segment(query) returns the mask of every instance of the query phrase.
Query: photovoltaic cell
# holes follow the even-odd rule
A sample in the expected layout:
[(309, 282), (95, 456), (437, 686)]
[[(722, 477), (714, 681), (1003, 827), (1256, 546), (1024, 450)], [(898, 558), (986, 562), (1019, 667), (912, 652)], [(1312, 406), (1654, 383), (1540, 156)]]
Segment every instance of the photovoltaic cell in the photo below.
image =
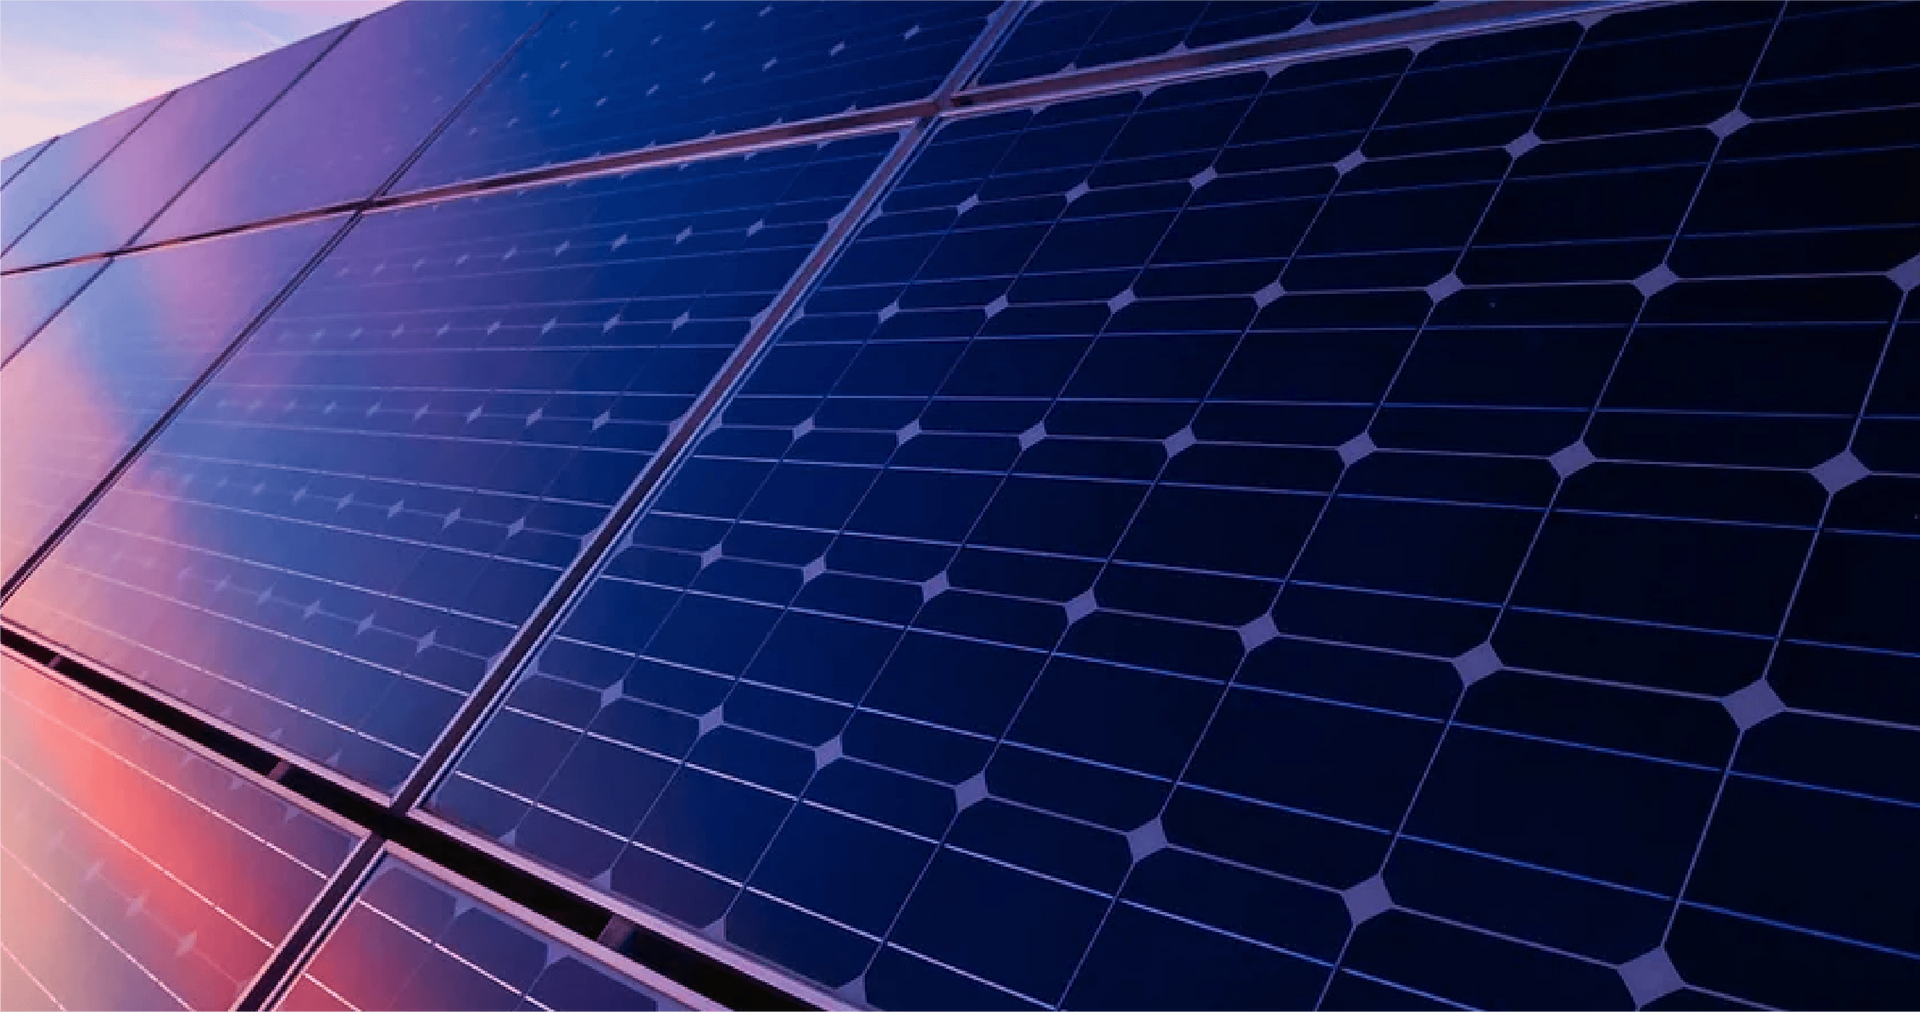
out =
[(0, 235), (9, 251), (19, 238), (97, 163), (168, 98), (161, 96), (111, 115), (49, 142), (49, 147), (9, 178), (0, 194)]
[(7, 605), (5, 616), (246, 731), (391, 794), (634, 479), (896, 140), (883, 135), (372, 214), (360, 223), (152, 445)]
[(210, 166), (141, 236), (143, 242), (175, 238), (368, 197), (394, 173), (508, 49), (546, 13), (547, 3), (490, 2), (400, 3), (354, 24), (344, 39)]
[(340, 226), (342, 219), (328, 219), (116, 259), (0, 371), (0, 563), (9, 579), (86, 498), (119, 460), (184, 393)]
[(161, 108), (78, 184), (5, 255), (4, 266), (13, 268), (116, 249), (133, 239), (176, 195), (345, 30), (336, 28), (278, 50), (175, 92)]
[(0, 362), (9, 359), (71, 298), (107, 265), (98, 262), (75, 264), (38, 271), (9, 274), (0, 278)]
[(557, 10), (400, 182), (401, 191), (930, 97), (980, 32), (993, 3), (892, 3), (855, 6), (834, 2), (724, 3), (669, 2), (578, 5)]
[(1202, 3), (1136, 2), (1045, 2), (1032, 7), (977, 81), (986, 86), (1073, 70), (1085, 70), (1131, 60), (1290, 33), (1302, 33), (1337, 24), (1435, 6), (1432, 2), (1253, 2), (1214, 0)]
[(958, 121), (938, 131), (540, 649), (429, 803), (437, 812), (613, 897), (658, 912), (875, 1007), (1891, 1006), (1920, 994), (1918, 819), (1913, 546), (1916, 206), (1915, 5), (1690, 5), (1487, 35)]
[(689, 1006), (584, 954), (578, 949), (400, 858), (386, 857), (279, 1006), (290, 1010), (351, 1009), (364, 1010), (431, 1009), (514, 1010), (684, 1009)]
[(0, 161), (0, 185), (10, 184), (12, 180), (53, 143), (54, 139), (50, 138), (9, 155)]
[(52, 676), (8, 655), (0, 656), (0, 754), (6, 813), (1, 835), (0, 1002), (10, 1009), (144, 1008), (229, 1009), (348, 855), (355, 836), (269, 789), (81, 695)]

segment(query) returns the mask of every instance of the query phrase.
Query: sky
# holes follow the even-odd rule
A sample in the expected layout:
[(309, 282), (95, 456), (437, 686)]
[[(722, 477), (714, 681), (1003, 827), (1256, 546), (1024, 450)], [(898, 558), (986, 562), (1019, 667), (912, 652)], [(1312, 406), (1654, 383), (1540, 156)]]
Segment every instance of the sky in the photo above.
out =
[(10, 153), (389, 4), (393, 0), (99, 0), (0, 0), (0, 151)]

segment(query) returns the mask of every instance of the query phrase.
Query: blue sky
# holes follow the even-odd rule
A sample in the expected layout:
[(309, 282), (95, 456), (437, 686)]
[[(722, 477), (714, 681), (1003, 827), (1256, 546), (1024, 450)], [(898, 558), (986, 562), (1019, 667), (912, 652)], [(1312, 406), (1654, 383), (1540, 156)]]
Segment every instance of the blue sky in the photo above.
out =
[(110, 0), (98, 3), (62, 0), (0, 0), (0, 150), (9, 153), (388, 4), (391, 0)]

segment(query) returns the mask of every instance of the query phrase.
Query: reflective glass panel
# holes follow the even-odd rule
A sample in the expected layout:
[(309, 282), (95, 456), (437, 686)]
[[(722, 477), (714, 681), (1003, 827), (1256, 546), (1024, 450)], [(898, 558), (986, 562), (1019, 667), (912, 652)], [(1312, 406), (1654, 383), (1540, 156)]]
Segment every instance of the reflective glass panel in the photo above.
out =
[(23, 234), (108, 153), (168, 98), (164, 95), (113, 114), (49, 142), (49, 147), (11, 178), (0, 192), (0, 234), (9, 250)]
[(208, 168), (142, 235), (143, 242), (199, 234), (243, 223), (369, 197), (393, 174), (518, 38), (546, 12), (546, 3), (477, 1), (457, 3), (400, 3), (356, 23), (343, 40)]
[(532, 924), (399, 857), (388, 856), (381, 863), (280, 1004), (283, 1009), (391, 1010), (414, 1009), (508, 1010), (539, 1009), (576, 1011), (682, 1009), (688, 1006)]
[(166, 430), (6, 606), (6, 616), (235, 725), (389, 793), (401, 783), (610, 510), (895, 141), (891, 136), (815, 145), (368, 215)]
[(854, 5), (833, 2), (724, 3), (663, 2), (580, 4), (559, 8), (398, 185), (404, 190), (925, 98), (937, 88), (980, 32), (993, 3), (891, 3)]
[(1145, 2), (1080, 2), (1040, 4), (1031, 7), (979, 78), (981, 85), (1002, 83), (1276, 35), (1307, 33), (1328, 26), (1434, 6), (1433, 2), (1252, 2), (1240, 0), (1183, 3), (1149, 0)]
[(348, 856), (356, 836), (253, 778), (235, 774), (209, 758), (84, 696), (55, 677), (10, 655), (0, 655), (0, 795), (5, 799), (0, 834), (0, 1004), (9, 1009), (229, 1009)]
[(102, 261), (69, 265), (43, 270), (10, 274), (0, 277), (0, 361), (11, 359), (70, 298), (106, 266)]
[(1911, 915), (1920, 838), (1920, 729), (1907, 687), (1920, 672), (1910, 439), (1920, 188), (1914, 52), (1885, 40), (1912, 33), (1918, 8), (1695, 4), (1529, 28), (955, 121), (942, 128), (770, 347), (479, 731), (430, 806), (583, 885), (673, 918), (875, 1007), (1611, 1007), (1713, 1003), (1888, 1005), (1920, 994), (1920, 931)]
[(183, 88), (84, 179), (4, 256), (4, 266), (11, 268), (115, 249), (129, 241), (346, 29), (337, 27)]
[(235, 236), (117, 259), (6, 365), (0, 376), (0, 560), (9, 578), (91, 492), (121, 458), (186, 391), (284, 287), (342, 222), (331, 219)]

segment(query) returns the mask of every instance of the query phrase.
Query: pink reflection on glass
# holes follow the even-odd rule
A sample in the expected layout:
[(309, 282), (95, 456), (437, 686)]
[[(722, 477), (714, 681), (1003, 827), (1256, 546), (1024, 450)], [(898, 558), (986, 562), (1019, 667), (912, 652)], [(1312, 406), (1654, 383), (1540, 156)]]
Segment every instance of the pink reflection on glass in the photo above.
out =
[(178, 91), (49, 211), (0, 261), (11, 268), (115, 249), (128, 242), (307, 67), (340, 33), (336, 28), (230, 69)]
[(88, 262), (43, 270), (10, 274), (0, 280), (0, 359), (9, 359), (85, 284), (107, 265), (97, 262)]
[(358, 25), (206, 170), (150, 227), (143, 240), (179, 237), (370, 196), (512, 43), (545, 13), (545, 5), (526, 3), (401, 4), (370, 16)]
[(335, 218), (186, 245), (116, 260), (0, 372), (0, 568), (10, 577), (154, 422), (178, 399), (340, 223)]
[(8, 658), (0, 662), (0, 755), (0, 942), (5, 946), (5, 989), (0, 1005), (16, 1008), (230, 1008), (345, 855), (348, 835), (292, 808), (289, 803), (70, 690), (53, 677)]

